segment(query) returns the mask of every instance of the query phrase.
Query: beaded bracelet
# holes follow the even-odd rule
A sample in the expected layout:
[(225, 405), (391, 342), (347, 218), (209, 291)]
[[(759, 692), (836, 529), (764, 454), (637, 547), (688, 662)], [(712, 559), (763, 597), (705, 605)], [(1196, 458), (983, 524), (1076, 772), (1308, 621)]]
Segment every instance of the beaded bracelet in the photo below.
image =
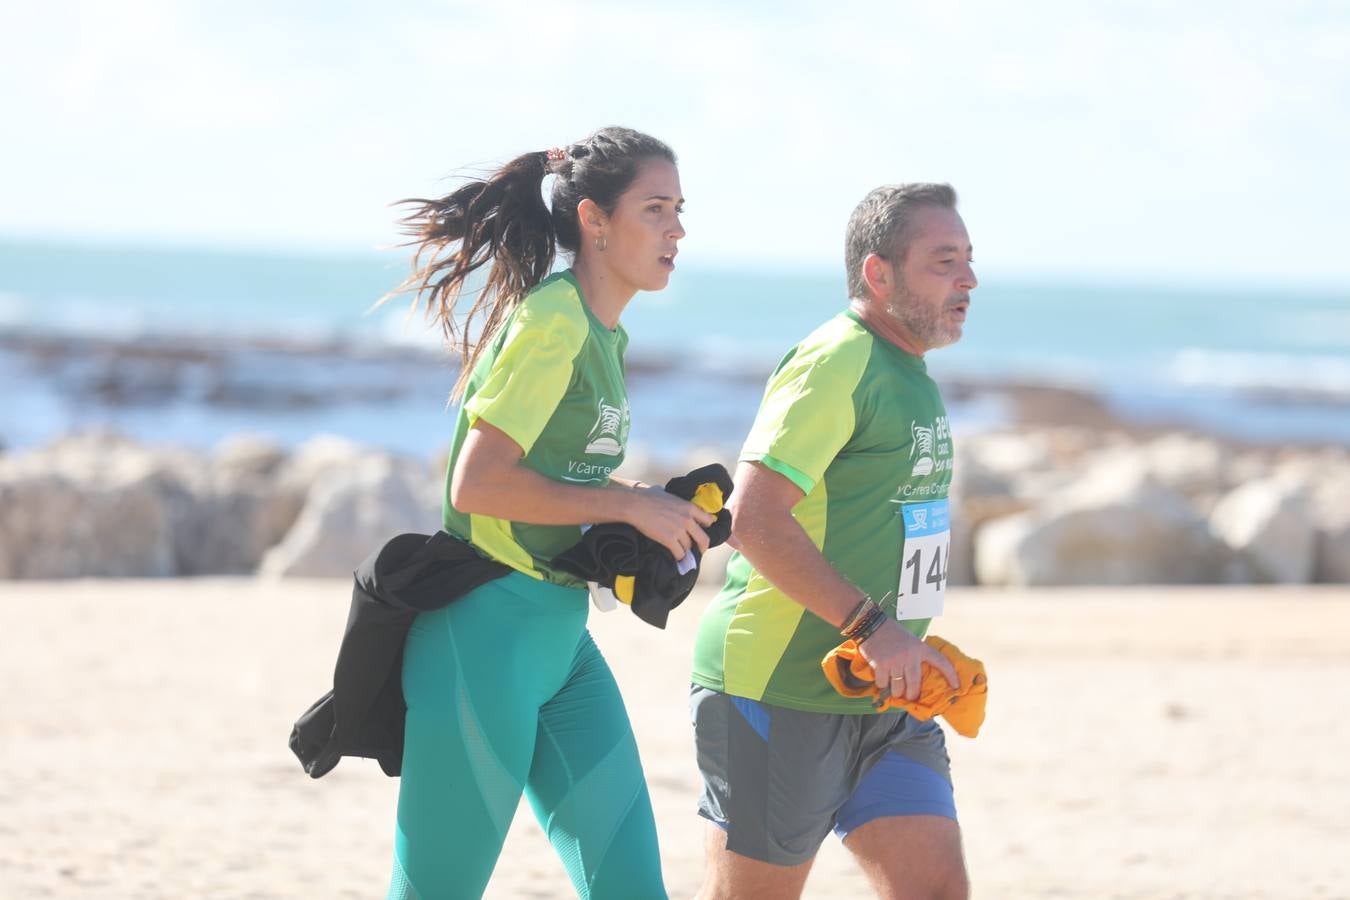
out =
[(845, 619), (839, 630), (841, 635), (847, 636), (850, 630), (854, 628), (864, 613), (869, 607), (871, 601), (869, 597), (864, 596)]
[(865, 598), (853, 612), (840, 631), (841, 635), (848, 639), (860, 642), (873, 633), (885, 618), (885, 614), (877, 604), (869, 598)]
[(854, 629), (849, 637), (860, 645), (873, 634), (888, 618), (879, 607), (874, 606), (869, 612), (868, 616)]

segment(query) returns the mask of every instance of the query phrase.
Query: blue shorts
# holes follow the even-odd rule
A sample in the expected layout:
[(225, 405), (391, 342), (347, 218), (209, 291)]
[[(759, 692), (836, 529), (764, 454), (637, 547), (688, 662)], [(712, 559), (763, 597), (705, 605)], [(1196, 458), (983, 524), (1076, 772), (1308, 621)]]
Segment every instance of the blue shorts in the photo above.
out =
[(726, 831), (729, 851), (777, 865), (795, 865), (812, 859), (829, 830), (842, 837), (871, 820), (889, 816), (933, 815), (957, 819), (943, 731), (934, 721), (920, 721), (902, 712), (861, 715), (806, 712), (737, 697), (693, 685), (690, 699), (698, 761), (704, 783), (698, 813)]

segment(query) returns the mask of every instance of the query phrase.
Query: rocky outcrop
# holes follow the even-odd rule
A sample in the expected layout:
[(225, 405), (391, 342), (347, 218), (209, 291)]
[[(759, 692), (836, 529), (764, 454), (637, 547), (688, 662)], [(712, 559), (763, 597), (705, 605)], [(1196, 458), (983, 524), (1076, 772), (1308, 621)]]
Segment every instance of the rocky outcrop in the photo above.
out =
[(410, 531), (432, 533), (440, 527), (440, 484), (432, 485), (423, 467), (385, 457), (370, 457), (319, 479), (313, 484), (295, 524), (280, 543), (267, 552), (259, 569), (263, 575), (316, 577), (348, 575), (370, 553), (393, 534)]
[(133, 444), (107, 435), (91, 435), (59, 442), (40, 454), (22, 454), (0, 460), (0, 578), (35, 578), (160, 576), (176, 574), (171, 510), (161, 486), (172, 479), (173, 463)]
[[(1350, 454), (1337, 448), (1319, 450), (1234, 448), (1206, 438), (1176, 434), (1136, 439), (1121, 433), (1078, 428), (1048, 428), (970, 436), (957, 440), (950, 584), (1053, 585), (1227, 582), (1350, 583)], [(271, 576), (344, 576), (388, 536), (404, 530), (431, 531), (439, 526), (444, 464), (434, 466), (330, 437), (318, 437), (288, 451), (261, 437), (238, 436), (209, 451), (148, 447), (105, 433), (90, 433), (0, 458), (0, 578), (129, 577), (262, 572)], [(673, 461), (634, 449), (622, 474), (653, 483), (711, 461), (734, 462), (735, 448), (709, 446)], [(729, 550), (718, 549), (705, 561), (702, 583), (719, 583)]]
[(1234, 552), (1233, 568), (1229, 571), (1231, 581), (1288, 584), (1303, 584), (1312, 580), (1318, 529), (1312, 517), (1307, 495), (1302, 487), (1276, 478), (1266, 478), (1244, 484), (1221, 498), (1210, 515), (1212, 529)]
[(986, 522), (976, 535), (974, 551), (976, 577), (980, 584), (1016, 586), (1105, 584), (1114, 585), (1210, 582), (1221, 577), (1224, 554), (1201, 516), (1188, 505), (1182, 495), (1153, 479), (1139, 462), (1113, 456), (1100, 461), (1078, 481), (1034, 509)]

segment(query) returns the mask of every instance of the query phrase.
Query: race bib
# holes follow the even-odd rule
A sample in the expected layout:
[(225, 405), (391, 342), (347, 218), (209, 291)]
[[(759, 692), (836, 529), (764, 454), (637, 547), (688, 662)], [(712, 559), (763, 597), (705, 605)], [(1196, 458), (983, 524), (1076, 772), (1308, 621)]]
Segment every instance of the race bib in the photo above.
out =
[(948, 500), (905, 503), (901, 505), (904, 529), (903, 557), (897, 593), (896, 618), (900, 620), (929, 618), (941, 615), (948, 568), (950, 537)]

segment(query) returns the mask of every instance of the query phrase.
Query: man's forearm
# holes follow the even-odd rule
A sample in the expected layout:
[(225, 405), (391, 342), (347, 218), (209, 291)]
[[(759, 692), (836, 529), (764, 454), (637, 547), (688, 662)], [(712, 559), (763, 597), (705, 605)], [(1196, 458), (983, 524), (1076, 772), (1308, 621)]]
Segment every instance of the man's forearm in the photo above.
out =
[(736, 529), (742, 553), (761, 574), (786, 595), (835, 627), (840, 627), (865, 596), (863, 592), (837, 573), (791, 513), (760, 514), (748, 522), (738, 522)]

